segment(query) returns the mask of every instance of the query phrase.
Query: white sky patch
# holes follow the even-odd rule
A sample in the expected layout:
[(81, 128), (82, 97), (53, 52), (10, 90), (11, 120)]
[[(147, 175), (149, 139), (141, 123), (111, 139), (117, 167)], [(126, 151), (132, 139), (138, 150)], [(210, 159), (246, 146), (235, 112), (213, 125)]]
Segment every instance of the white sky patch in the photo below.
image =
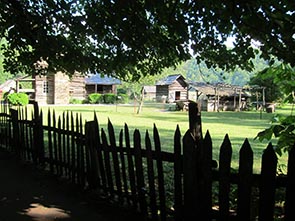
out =
[(233, 36), (229, 36), (231, 37), (228, 37), (226, 41), (223, 43), (229, 48), (233, 48), (234, 47), (235, 37)]

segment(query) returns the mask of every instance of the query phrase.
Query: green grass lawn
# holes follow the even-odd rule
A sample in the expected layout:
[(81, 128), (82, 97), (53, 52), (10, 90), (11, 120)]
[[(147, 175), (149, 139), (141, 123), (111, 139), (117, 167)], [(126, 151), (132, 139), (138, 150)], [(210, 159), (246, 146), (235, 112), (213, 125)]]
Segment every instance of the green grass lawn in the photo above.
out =
[[(93, 120), (94, 113), (96, 113), (101, 128), (107, 128), (108, 118), (112, 123), (116, 132), (116, 136), (118, 137), (119, 132), (127, 122), (131, 134), (134, 129), (139, 129), (143, 138), (147, 129), (152, 136), (153, 126), (155, 124), (159, 131), (163, 150), (170, 151), (173, 149), (173, 136), (177, 125), (179, 125), (182, 136), (188, 128), (188, 113), (180, 111), (167, 111), (169, 105), (157, 104), (144, 104), (141, 114), (137, 114), (133, 105), (83, 105), (53, 106), (46, 106), (40, 107), (43, 111), (46, 120), (48, 108), (55, 111), (58, 116), (64, 111), (70, 110), (76, 113), (81, 113), (83, 120), (88, 121)], [(247, 137), (254, 151), (254, 170), (259, 173), (261, 155), (266, 147), (268, 142), (262, 143), (254, 139), (259, 131), (263, 130), (270, 125), (270, 120), (274, 114), (266, 113), (262, 113), (255, 111), (248, 111), (246, 112), (202, 112), (202, 119), (203, 135), (207, 130), (210, 132), (213, 142), (214, 159), (218, 159), (218, 154), (220, 146), (225, 135), (228, 134), (232, 143), (233, 151), (233, 156), (232, 167), (237, 169), (238, 161), (238, 152)], [(290, 113), (291, 107), (287, 106), (277, 110), (276, 113), (281, 113), (286, 114)]]

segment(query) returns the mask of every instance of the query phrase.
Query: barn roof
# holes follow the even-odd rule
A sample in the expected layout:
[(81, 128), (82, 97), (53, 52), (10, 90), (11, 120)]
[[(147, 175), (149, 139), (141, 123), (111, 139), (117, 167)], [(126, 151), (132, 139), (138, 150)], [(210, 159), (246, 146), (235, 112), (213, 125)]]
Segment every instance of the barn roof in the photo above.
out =
[(85, 83), (87, 84), (91, 84), (108, 85), (116, 85), (121, 84), (121, 81), (115, 78), (108, 76), (104, 75), (104, 76), (100, 74), (92, 74), (94, 75), (89, 75), (89, 76), (85, 78)]
[(156, 85), (169, 85), (173, 84), (176, 80), (181, 79), (185, 82), (185, 79), (182, 75), (178, 74), (176, 75), (170, 75), (165, 78), (162, 79), (157, 82)]
[(190, 88), (192, 88), (197, 91), (206, 95), (210, 95), (212, 96), (216, 94), (215, 89), (217, 89), (219, 95), (222, 96), (234, 96), (239, 94), (238, 90), (239, 91), (242, 91), (242, 95), (246, 97), (250, 95), (249, 94), (243, 90), (243, 88), (239, 86), (232, 85), (219, 83), (215, 84), (210, 84), (202, 82), (190, 82)]

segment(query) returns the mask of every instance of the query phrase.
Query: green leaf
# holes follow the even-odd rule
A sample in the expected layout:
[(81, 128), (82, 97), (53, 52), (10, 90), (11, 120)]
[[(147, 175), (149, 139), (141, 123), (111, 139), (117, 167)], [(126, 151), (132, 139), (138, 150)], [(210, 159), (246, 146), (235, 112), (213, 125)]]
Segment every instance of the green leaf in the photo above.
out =
[(263, 141), (265, 139), (269, 141), (270, 140), (271, 140), (273, 132), (273, 126), (269, 127), (271, 128), (266, 129), (263, 131), (259, 132), (255, 138), (253, 139), (257, 139), (258, 137), (259, 141)]

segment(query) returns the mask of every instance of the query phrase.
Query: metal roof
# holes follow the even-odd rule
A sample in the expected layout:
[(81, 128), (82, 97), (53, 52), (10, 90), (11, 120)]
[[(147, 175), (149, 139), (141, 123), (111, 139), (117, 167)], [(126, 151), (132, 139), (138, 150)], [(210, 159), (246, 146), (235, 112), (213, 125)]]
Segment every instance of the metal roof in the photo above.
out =
[(175, 82), (178, 78), (182, 78), (184, 81), (185, 79), (182, 75), (178, 74), (176, 75), (171, 75), (166, 77), (166, 78), (160, 80), (155, 84), (158, 85), (170, 85), (174, 83), (172, 82)]
[(109, 85), (116, 85), (121, 84), (121, 81), (115, 78), (108, 76), (104, 75), (103, 77), (101, 74), (92, 74), (94, 75), (89, 75), (89, 76), (85, 78), (85, 83), (89, 85), (90, 84)]

